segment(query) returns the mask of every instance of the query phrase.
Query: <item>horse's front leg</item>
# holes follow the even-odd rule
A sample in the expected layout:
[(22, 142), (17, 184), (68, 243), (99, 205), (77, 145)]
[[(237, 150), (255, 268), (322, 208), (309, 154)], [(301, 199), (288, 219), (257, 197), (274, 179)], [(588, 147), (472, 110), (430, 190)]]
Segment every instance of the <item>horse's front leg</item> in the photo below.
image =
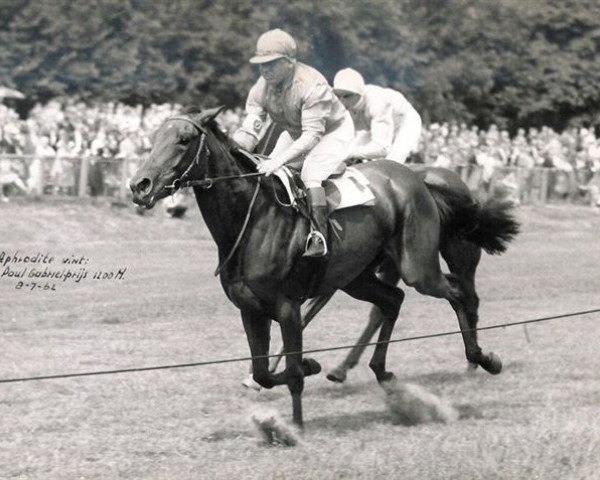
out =
[(377, 306), (373, 306), (370, 315), (368, 323), (357, 342), (342, 362), (328, 372), (326, 378), (332, 382), (341, 383), (345, 382), (347, 375), (347, 371), (355, 367), (358, 363), (366, 347), (382, 323), (382, 317)]
[[(308, 327), (308, 325), (331, 299), (333, 297), (333, 293), (329, 293), (327, 294), (312, 298), (302, 305), (300, 312), (302, 316), (302, 328)], [(272, 357), (269, 363), (269, 371), (275, 372), (284, 354), (283, 346), (278, 350), (276, 356)]]
[(253, 312), (246, 311), (242, 311), (242, 318), (243, 324), (252, 356), (252, 372), (254, 380), (261, 386), (267, 388), (271, 388), (278, 384), (275, 378), (269, 371), (269, 362), (268, 358), (270, 341), (270, 334), (271, 320), (267, 316)]
[[(355, 367), (358, 363), (366, 347), (381, 325), (385, 317), (377, 306), (374, 305), (371, 310), (368, 323), (357, 342), (343, 361), (337, 366), (328, 372), (327, 379), (334, 382), (343, 383), (346, 379), (347, 375), (347, 371)], [(400, 279), (400, 275), (397, 266), (390, 257), (385, 257), (379, 266), (376, 273), (377, 278), (383, 282), (392, 286), (396, 286)]]
[[(330, 293), (309, 299), (306, 303), (302, 305), (301, 309), (302, 325), (305, 329), (308, 325), (329, 301), (335, 292)], [(283, 346), (277, 351), (277, 356), (271, 357), (269, 369), (271, 372), (275, 372), (284, 354), (284, 349)]]
[(404, 298), (404, 291), (377, 278), (372, 271), (366, 270), (348, 285), (344, 288), (345, 292), (357, 299), (371, 302), (377, 308), (372, 308), (370, 321), (374, 325), (379, 322), (381, 326), (379, 338), (369, 365), (375, 374), (379, 384), (393, 379), (394, 375), (386, 369), (386, 361), (388, 344)]
[(293, 415), (293, 422), (300, 427), (303, 426), (302, 403), (302, 393), (304, 386), (304, 376), (320, 372), (320, 366), (316, 361), (308, 359), (303, 361), (302, 356), (303, 341), (302, 334), (303, 326), (301, 318), (299, 302), (280, 296), (276, 303), (276, 318), (280, 324), (283, 343), (286, 359), (286, 370), (272, 376), (278, 382), (287, 383), (292, 397)]
[[(301, 306), (301, 310), (302, 328), (306, 328), (308, 325), (329, 301), (335, 292), (331, 292), (311, 299)], [(275, 356), (270, 358), (269, 367), (269, 371), (274, 374), (279, 364), (285, 353), (283, 344)], [(253, 369), (251, 364), (249, 375), (242, 383), (245, 387), (260, 390), (260, 386), (254, 381), (253, 374)], [(315, 361), (308, 360), (308, 368), (312, 370), (310, 363)], [(355, 365), (358, 361), (358, 357), (356, 359)], [(357, 355), (359, 356), (363, 349)], [(370, 340), (370, 336), (366, 341)], [(313, 367), (317, 366), (314, 363)]]

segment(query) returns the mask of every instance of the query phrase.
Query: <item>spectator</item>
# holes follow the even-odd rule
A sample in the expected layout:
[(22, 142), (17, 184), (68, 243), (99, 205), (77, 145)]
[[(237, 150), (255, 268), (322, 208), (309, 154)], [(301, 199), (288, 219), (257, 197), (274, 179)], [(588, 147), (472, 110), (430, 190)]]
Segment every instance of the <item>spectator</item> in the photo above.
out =
[(29, 166), (29, 175), (27, 180), (27, 184), (30, 194), (35, 198), (39, 197), (43, 194), (44, 186), (44, 175), (43, 160), (44, 152), (41, 151), (41, 146), (37, 134), (35, 124), (25, 124), (22, 129), (23, 139), (24, 137), (23, 148), (23, 154), (27, 156), (32, 156), (33, 158)]
[[(28, 194), (28, 189), (20, 176), (21, 171), (17, 160), (4, 158), (0, 158), (0, 201), (5, 202), (9, 201), (7, 194), (8, 189), (15, 187), (24, 194)], [(13, 128), (8, 125), (0, 126), (0, 154), (6, 154), (13, 155), (17, 153), (17, 149), (12, 138), (15, 133)]]

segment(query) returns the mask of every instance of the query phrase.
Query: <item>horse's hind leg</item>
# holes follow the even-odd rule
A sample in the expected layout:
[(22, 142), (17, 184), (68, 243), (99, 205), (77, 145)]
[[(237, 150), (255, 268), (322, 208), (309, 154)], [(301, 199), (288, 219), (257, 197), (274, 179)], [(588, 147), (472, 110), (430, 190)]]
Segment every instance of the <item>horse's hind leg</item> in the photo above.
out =
[(406, 284), (413, 287), (420, 293), (434, 297), (448, 299), (457, 314), (468, 361), (480, 365), (491, 374), (499, 373), (501, 369), (501, 361), (493, 354), (483, 354), (471, 329), (464, 306), (467, 287), (461, 277), (455, 273), (445, 274), (441, 272), (439, 256), (440, 250), (440, 228), (439, 217), (435, 214), (425, 214), (426, 202), (422, 203), (419, 216), (416, 207), (408, 208), (404, 218), (403, 232), (400, 242), (390, 245), (397, 248), (400, 255), (401, 277)]
[[(481, 248), (473, 243), (460, 239), (453, 238), (444, 240), (440, 246), (440, 252), (450, 271), (461, 280), (463, 294), (461, 302), (449, 302), (455, 311), (460, 325), (461, 317), (465, 319), (469, 329), (468, 333), (471, 337), (471, 342), (477, 343), (477, 332), (479, 300), (475, 287), (475, 276), (477, 267), (481, 257)], [(473, 370), (477, 368), (478, 364), (469, 362), (469, 368)]]
[(495, 374), (500, 373), (502, 366), (500, 359), (492, 353), (483, 354), (477, 340), (477, 332), (479, 299), (475, 289), (475, 273), (481, 257), (481, 248), (473, 243), (458, 239), (451, 239), (442, 243), (441, 248), (441, 253), (451, 272), (461, 285), (462, 295), (459, 299), (449, 301), (457, 316), (466, 350), (466, 355), (472, 369), (479, 365), (489, 372)]
[[(348, 371), (357, 365), (366, 347), (382, 323), (383, 315), (379, 307), (373, 305), (370, 312), (369, 321), (362, 333), (356, 344), (342, 362), (328, 372), (327, 379), (334, 382), (343, 383), (346, 379)], [(394, 262), (388, 257), (386, 257), (377, 271), (377, 277), (384, 282), (395, 287), (398, 284), (400, 277), (398, 270)]]
[(393, 373), (386, 371), (386, 360), (388, 344), (390, 338), (404, 298), (404, 292), (396, 286), (382, 281), (371, 270), (367, 270), (342, 290), (355, 298), (373, 303), (375, 307), (371, 312), (372, 322), (381, 324), (379, 339), (369, 365), (375, 374), (379, 383), (393, 379)]

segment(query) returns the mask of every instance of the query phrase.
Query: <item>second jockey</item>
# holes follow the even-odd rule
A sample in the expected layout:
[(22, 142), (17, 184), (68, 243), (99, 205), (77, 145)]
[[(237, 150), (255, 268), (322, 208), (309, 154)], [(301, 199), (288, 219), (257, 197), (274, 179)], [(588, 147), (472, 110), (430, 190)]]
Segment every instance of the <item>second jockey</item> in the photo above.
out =
[(359, 72), (350, 68), (341, 70), (335, 75), (333, 88), (335, 93), (351, 114), (357, 135), (348, 154), (348, 159), (360, 159), (371, 160), (381, 158), (385, 158), (404, 163), (409, 155), (418, 150), (422, 127), (422, 121), (420, 115), (401, 93), (392, 89), (380, 87), (375, 85), (366, 85), (362, 76)]

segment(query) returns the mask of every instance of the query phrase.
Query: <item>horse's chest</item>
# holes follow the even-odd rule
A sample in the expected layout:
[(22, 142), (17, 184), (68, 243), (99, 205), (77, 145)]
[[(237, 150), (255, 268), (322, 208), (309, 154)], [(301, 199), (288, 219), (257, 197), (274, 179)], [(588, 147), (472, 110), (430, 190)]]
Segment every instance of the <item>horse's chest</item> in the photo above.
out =
[(223, 287), (228, 298), (235, 306), (241, 310), (259, 310), (261, 307), (261, 301), (247, 284), (243, 281), (235, 281), (230, 283), (223, 283)]
[[(247, 233), (242, 244), (228, 263), (221, 273), (222, 284), (229, 299), (239, 308), (256, 308), (273, 303), (275, 297), (281, 293), (294, 297), (297, 296), (297, 288), (292, 278), (295, 265), (299, 256), (305, 233), (297, 229), (294, 220), (275, 215), (266, 215), (263, 219), (259, 220)], [(290, 290), (290, 282), (294, 284)]]

